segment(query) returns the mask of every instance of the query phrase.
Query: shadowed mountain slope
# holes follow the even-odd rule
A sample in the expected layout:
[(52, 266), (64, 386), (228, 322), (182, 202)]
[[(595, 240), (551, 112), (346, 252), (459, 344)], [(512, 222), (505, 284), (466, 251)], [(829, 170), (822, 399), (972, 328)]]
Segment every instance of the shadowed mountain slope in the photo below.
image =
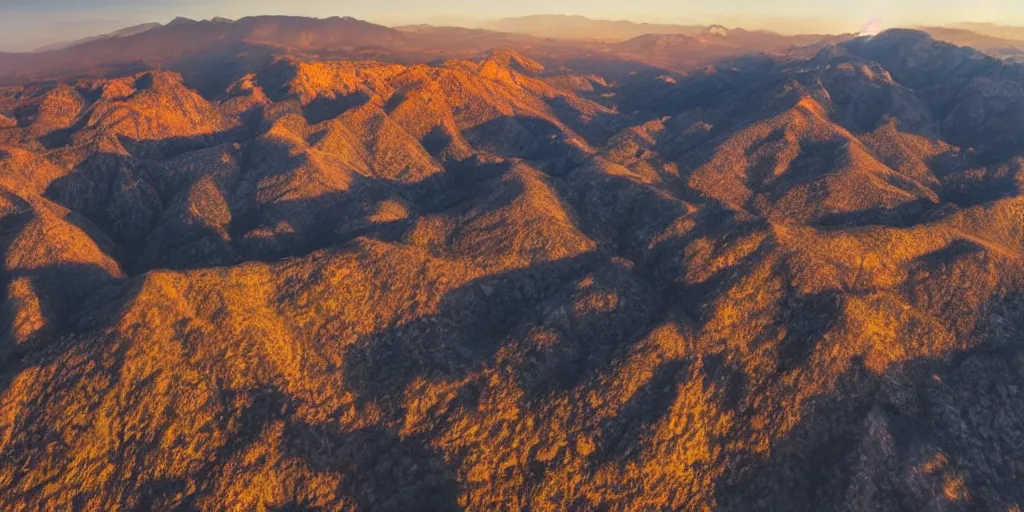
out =
[[(911, 31), (892, 31), (795, 54), (741, 56), (681, 73), (658, 69), (600, 75), (530, 58), (528, 50), (500, 49), (467, 59), (406, 63), (269, 56), (215, 89), (196, 91), (204, 72), (143, 71), (0, 88), (0, 281), (0, 508), (15, 510), (1017, 510), (1024, 505), (1024, 390), (1024, 94), (1021, 68)], [(216, 25), (264, 43), (299, 45), (296, 29), (255, 19)], [(336, 42), (364, 36), (387, 44), (413, 34), (344, 20), (323, 20), (352, 30), (321, 35)], [(128, 37), (157, 37), (169, 30), (210, 31), (209, 23), (180, 21)]]

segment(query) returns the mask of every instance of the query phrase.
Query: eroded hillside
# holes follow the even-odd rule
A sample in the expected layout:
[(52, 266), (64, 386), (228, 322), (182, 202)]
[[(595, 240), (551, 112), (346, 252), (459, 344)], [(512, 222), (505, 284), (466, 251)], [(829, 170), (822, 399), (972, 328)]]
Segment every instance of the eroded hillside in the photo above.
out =
[(619, 80), (547, 68), (509, 49), (480, 58), (414, 65), (279, 58), (213, 94), (193, 90), (181, 75), (167, 71), (0, 88), (0, 478), (0, 508), (7, 510), (1017, 510), (1024, 504), (1024, 344), (1024, 71), (969, 50), (941, 44), (917, 32), (894, 31), (825, 48), (808, 60), (750, 56), (686, 73), (644, 72)]

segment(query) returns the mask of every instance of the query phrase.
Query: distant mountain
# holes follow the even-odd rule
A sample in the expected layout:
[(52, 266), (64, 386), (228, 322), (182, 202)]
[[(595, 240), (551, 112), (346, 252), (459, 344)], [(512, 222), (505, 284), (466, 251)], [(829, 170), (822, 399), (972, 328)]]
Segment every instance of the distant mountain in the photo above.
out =
[(1019, 41), (1024, 40), (1024, 27), (998, 25), (991, 23), (976, 23), (966, 22), (952, 25), (952, 28), (967, 30), (973, 32), (987, 36), (1002, 39), (1015, 40)]
[(736, 56), (751, 52), (778, 53), (782, 54), (791, 52), (814, 53), (822, 45), (846, 41), (854, 36), (825, 36), (817, 35), (795, 36), (785, 36), (766, 31), (749, 31), (741, 29), (730, 30), (720, 26), (711, 26), (694, 35), (672, 34), (647, 34), (613, 45), (616, 50), (642, 59), (646, 62), (672, 69), (682, 69)]
[(94, 41), (106, 39), (115, 39), (129, 36), (141, 33), (162, 26), (160, 23), (147, 23), (125, 28), (106, 34), (89, 37), (70, 42), (54, 43), (37, 49), (35, 52), (42, 52), (53, 51)]
[(389, 28), (350, 18), (334, 18), (322, 19), (276, 16), (244, 18), (234, 22), (223, 20), (196, 21), (182, 18), (148, 30), (114, 38), (103, 37), (62, 49), (29, 54), (0, 54), (0, 80), (8, 82), (27, 79), (129, 72), (154, 66), (172, 66), (188, 64), (202, 66), (245, 65), (236, 60), (264, 62), (278, 51), (300, 52), (330, 50), (347, 55), (369, 54), (386, 47), (399, 47), (403, 41), (403, 33)]
[(1024, 29), (1019, 33), (1020, 39), (1012, 39), (993, 36), (961, 28), (932, 27), (923, 27), (922, 30), (938, 40), (962, 46), (970, 47), (997, 58), (1015, 58), (1024, 57)]
[(635, 22), (622, 20), (603, 20), (574, 15), (534, 15), (522, 17), (508, 18), (482, 23), (481, 28), (499, 31), (521, 33), (542, 37), (565, 39), (584, 39), (614, 42), (630, 39), (647, 34), (676, 34), (693, 35), (704, 31), (707, 27), (696, 25), (657, 24)]
[[(597, 72), (621, 75), (656, 66), (678, 70), (753, 51), (784, 52), (791, 48), (833, 39), (820, 36), (783, 36), (762, 31), (729, 30), (721, 26), (687, 28), (699, 42), (679, 54), (678, 43), (645, 45), (642, 37), (630, 44), (605, 43), (600, 41), (555, 39), (505, 31), (425, 26), (390, 28), (350, 18), (313, 18), (266, 16), (229, 20), (196, 21), (183, 18), (144, 31), (126, 30), (122, 35), (91, 39), (69, 47), (36, 53), (0, 54), (0, 84), (22, 83), (26, 81), (129, 74), (157, 67), (180, 72), (204, 93), (218, 91), (248, 73), (282, 56), (311, 60), (336, 59), (372, 59), (400, 63), (409, 63), (470, 57), (503, 47), (517, 47), (526, 55), (554, 66), (569, 65), (580, 72)], [(638, 31), (658, 28), (642, 24), (629, 24)]]

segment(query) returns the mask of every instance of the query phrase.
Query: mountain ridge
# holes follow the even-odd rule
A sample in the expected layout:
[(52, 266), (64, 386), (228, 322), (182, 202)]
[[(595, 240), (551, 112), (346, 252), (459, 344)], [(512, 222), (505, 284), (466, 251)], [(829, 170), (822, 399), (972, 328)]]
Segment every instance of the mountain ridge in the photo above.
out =
[[(578, 67), (583, 61), (611, 60), (615, 66), (637, 66), (644, 63), (644, 54), (629, 54), (610, 60), (602, 43), (533, 37), (528, 35), (445, 27), (394, 29), (351, 18), (309, 18), (282, 16), (255, 16), (232, 21), (185, 21), (154, 27), (144, 31), (116, 37), (101, 37), (68, 47), (35, 54), (0, 54), (0, 66), (7, 71), (0, 73), (0, 83), (22, 83), (26, 81), (133, 73), (160, 66), (189, 75), (208, 75), (218, 68), (224, 71), (236, 69), (242, 74), (282, 56), (327, 60), (342, 58), (361, 60), (376, 59), (406, 64), (444, 58), (469, 58), (479, 53), (510, 45), (520, 47), (561, 65), (571, 63)], [(822, 37), (810, 36), (795, 39), (789, 44), (777, 42), (788, 38), (767, 33), (736, 31), (747, 36), (747, 42), (728, 37), (720, 39), (729, 43), (715, 52), (695, 58), (703, 64), (727, 54), (737, 55), (766, 44), (777, 50), (793, 45), (805, 45)], [(693, 58), (687, 56), (678, 66), (689, 66)], [(220, 90), (226, 83), (217, 82), (211, 89)], [(670, 64), (677, 64), (668, 56), (663, 56)], [(694, 34), (706, 33), (705, 26)]]
[(403, 63), (372, 59), (322, 59), (270, 53), (230, 76), (197, 81), (213, 68), (154, 69), (0, 88), (0, 173), (0, 506), (17, 509), (628, 510), (1002, 509), (1020, 507), (1023, 454), (1024, 300), (1024, 74), (1021, 67), (913, 31), (898, 30), (754, 55), (731, 54), (679, 71), (653, 65), (624, 72), (616, 55), (550, 62), (532, 58), (529, 44)]

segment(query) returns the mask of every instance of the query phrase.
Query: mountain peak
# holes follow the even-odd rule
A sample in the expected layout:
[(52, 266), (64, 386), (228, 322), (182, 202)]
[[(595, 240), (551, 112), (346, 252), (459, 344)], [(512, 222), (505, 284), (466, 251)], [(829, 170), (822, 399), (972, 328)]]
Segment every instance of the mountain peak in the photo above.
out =
[(537, 62), (522, 55), (516, 51), (508, 48), (502, 48), (491, 51), (485, 60), (484, 64), (492, 62), (502, 67), (522, 73), (527, 74), (535, 74), (540, 73), (544, 70), (544, 66)]
[(195, 20), (189, 18), (183, 17), (176, 17), (164, 26), (171, 27), (191, 25), (200, 23)]
[(924, 31), (919, 29), (901, 28), (886, 29), (876, 33), (873, 38), (880, 40), (889, 40), (895, 42), (909, 42), (932, 41), (936, 40), (931, 35)]
[(730, 35), (730, 30), (725, 27), (721, 25), (710, 25), (704, 33), (711, 36), (724, 37)]

